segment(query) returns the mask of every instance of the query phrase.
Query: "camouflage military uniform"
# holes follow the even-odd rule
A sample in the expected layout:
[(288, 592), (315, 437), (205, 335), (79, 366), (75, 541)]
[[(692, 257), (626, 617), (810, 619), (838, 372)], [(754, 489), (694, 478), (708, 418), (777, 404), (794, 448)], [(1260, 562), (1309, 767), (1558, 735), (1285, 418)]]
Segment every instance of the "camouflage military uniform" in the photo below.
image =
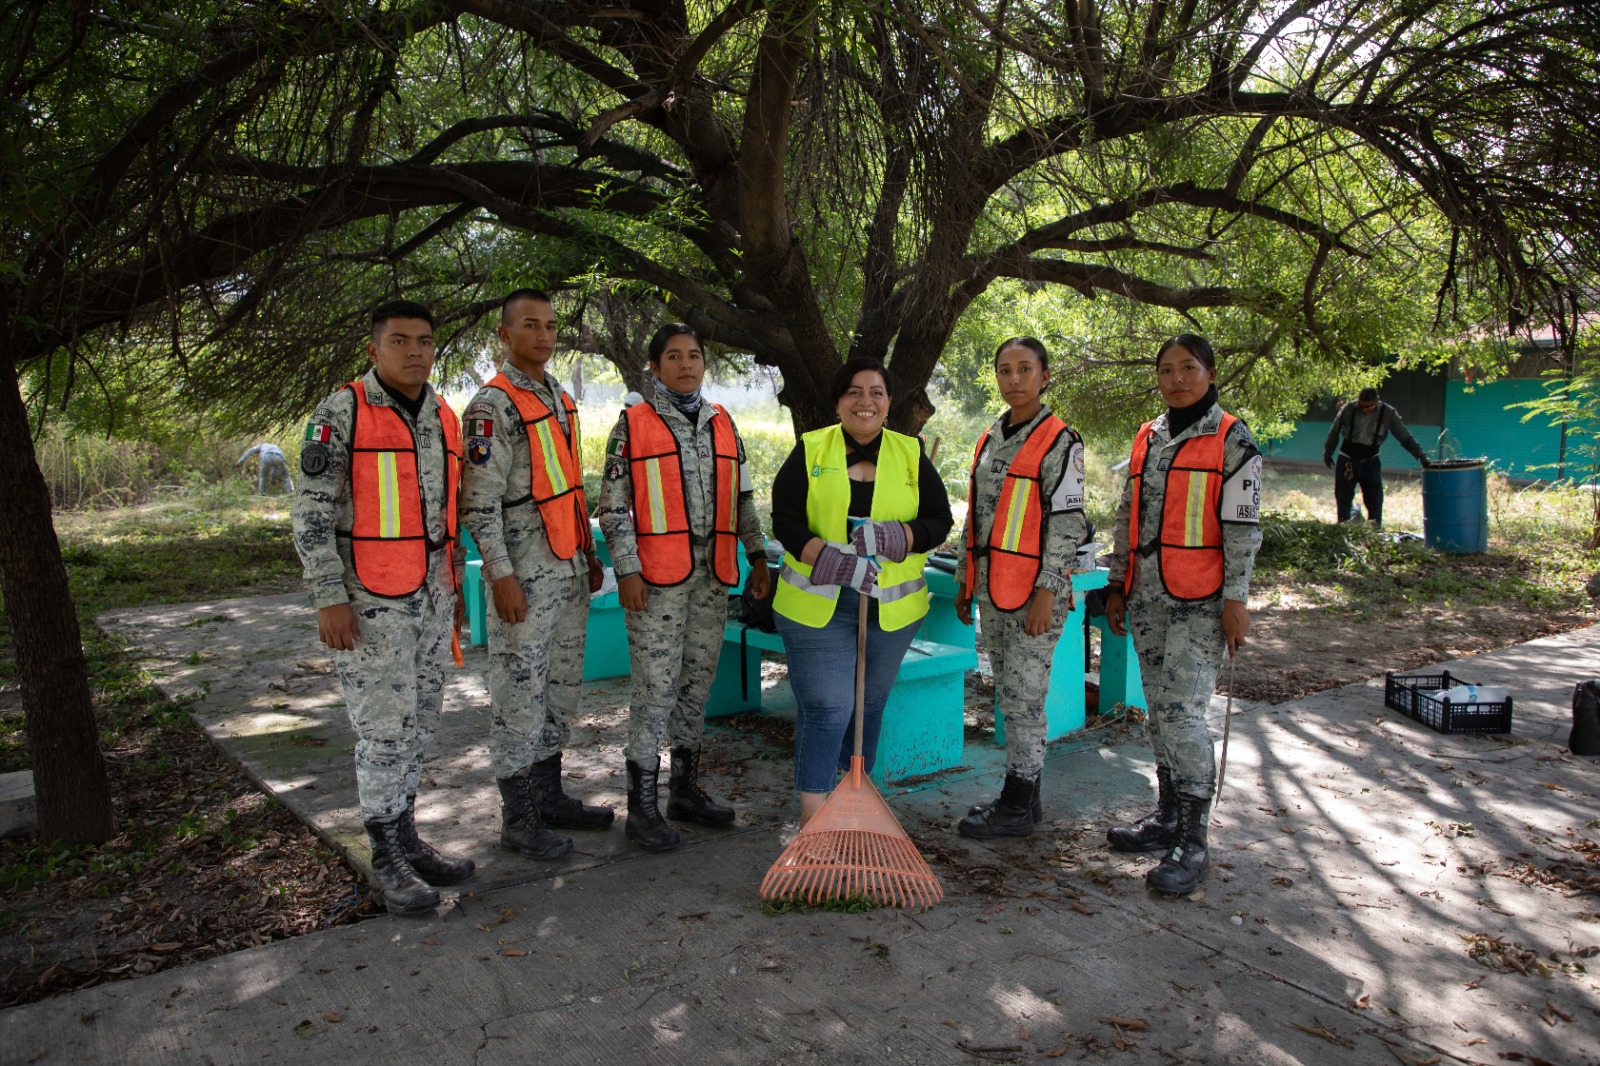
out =
[[(987, 560), (980, 557), (974, 593), (997, 694), (997, 709), (1005, 718), (1008, 775), (1036, 780), (1042, 771), (1047, 727), (1045, 705), (1054, 651), (1073, 603), (1069, 572), (1078, 545), (1088, 529), (1084, 511), (1084, 452), (1080, 436), (1070, 429), (1061, 434), (1040, 465), (1040, 492), (1049, 492), (1040, 571), (1034, 586), (1055, 593), (1052, 623), (1047, 633), (1030, 637), (1024, 629), (1028, 606), (1012, 612), (1000, 611), (988, 597)], [(1007, 469), (1047, 413), (1043, 410), (1006, 440), (1003, 415), (986, 433), (986, 443), (976, 469), (975, 490), (960, 543), (966, 545), (969, 531), (978, 545), (986, 544), (999, 504)], [(958, 587), (964, 579), (969, 560), (964, 550), (955, 576)]]
[[(632, 686), (629, 741), (625, 757), (644, 765), (658, 758), (663, 732), (673, 749), (699, 750), (706, 702), (721, 651), (727, 614), (727, 588), (712, 574), (709, 545), (694, 546), (695, 572), (679, 586), (650, 586), (646, 610), (624, 612), (630, 647)], [(692, 538), (709, 541), (715, 497), (713, 438), (714, 419), (728, 417), (703, 402), (693, 423), (662, 396), (650, 400), (677, 440)], [(627, 457), (628, 425), (625, 413), (610, 434), (598, 516), (619, 579), (640, 573), (632, 512), (633, 490)], [(734, 429), (740, 463), (738, 531), (746, 553), (764, 558), (765, 541), (754, 503), (743, 443)]]
[[(1140, 516), (1140, 550), (1135, 561), (1135, 583), (1127, 602), (1128, 624), (1139, 659), (1149, 717), (1149, 731), (1159, 765), (1169, 768), (1177, 795), (1205, 801), (1212, 796), (1215, 780), (1215, 754), (1205, 718), (1225, 648), (1221, 619), (1223, 600), (1248, 601), (1249, 582), (1261, 537), (1255, 514), (1259, 498), (1261, 459), (1249, 429), (1241, 420), (1233, 425), (1224, 443), (1225, 504), (1237, 493), (1251, 501), (1243, 506), (1225, 506), (1223, 523), (1224, 577), (1221, 593), (1201, 601), (1181, 602), (1166, 594), (1160, 572), (1160, 552), (1148, 551), (1158, 538), (1168, 470), (1178, 445), (1192, 437), (1217, 432), (1224, 411), (1215, 405), (1199, 422), (1169, 440), (1165, 414), (1154, 422), (1146, 455)], [(1115, 518), (1114, 555), (1108, 579), (1110, 587), (1120, 587), (1129, 564), (1128, 527), (1133, 502), (1131, 478), (1125, 485)]]
[[(561, 751), (570, 739), (571, 722), (579, 703), (589, 598), (587, 556), (580, 549), (568, 560), (559, 559), (550, 548), (539, 509), (529, 498), (532, 471), (527, 431), (511, 398), (499, 388), (483, 387), (472, 399), (463, 418), (467, 457), (460, 497), (461, 519), (477, 543), (482, 560), (482, 579), (489, 584), (515, 573), (527, 598), (527, 613), (523, 622), (510, 625), (499, 618), (491, 599), (488, 611), (489, 687), (493, 710), (489, 743), (492, 770), (497, 778), (506, 778)], [(561, 400), (562, 386), (552, 375), (537, 383), (507, 362), (500, 368), (512, 384), (534, 392), (552, 411), (566, 433), (572, 432)], [(489, 436), (473, 435), (486, 419), (493, 429)], [(520, 499), (525, 502), (505, 508), (502, 503)]]
[[(389, 598), (367, 593), (355, 575), (349, 542), (336, 534), (351, 527), (353, 512), (349, 466), (355, 397), (343, 388), (320, 403), (310, 423), (327, 442), (308, 440), (302, 451), (302, 477), (293, 508), (294, 536), (315, 609), (349, 602), (357, 617), (358, 641), (354, 651), (334, 651), (348, 712), (357, 737), (355, 751), (358, 793), (363, 821), (388, 821), (398, 817), (418, 787), (425, 748), (435, 732), (442, 703), (444, 668), (448, 659), (459, 575), (451, 573), (449, 551), (430, 552), (427, 578), (422, 588), (407, 597)], [(446, 538), (446, 451), (437, 411), (440, 400), (429, 386), (416, 420), (393, 402), (372, 370), (360, 382), (370, 404), (395, 408), (413, 429), (417, 444), (417, 464), (427, 536), (436, 543)]]

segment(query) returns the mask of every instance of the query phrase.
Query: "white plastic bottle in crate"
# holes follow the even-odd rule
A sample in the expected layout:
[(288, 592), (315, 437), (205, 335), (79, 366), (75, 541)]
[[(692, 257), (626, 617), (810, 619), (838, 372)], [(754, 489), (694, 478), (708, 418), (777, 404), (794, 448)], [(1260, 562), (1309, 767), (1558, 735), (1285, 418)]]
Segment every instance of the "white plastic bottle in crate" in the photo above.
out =
[(1509, 697), (1509, 690), (1502, 686), (1484, 686), (1468, 684), (1459, 684), (1451, 688), (1434, 693), (1435, 698), (1449, 701), (1453, 704), (1470, 703), (1484, 704), (1503, 702)]

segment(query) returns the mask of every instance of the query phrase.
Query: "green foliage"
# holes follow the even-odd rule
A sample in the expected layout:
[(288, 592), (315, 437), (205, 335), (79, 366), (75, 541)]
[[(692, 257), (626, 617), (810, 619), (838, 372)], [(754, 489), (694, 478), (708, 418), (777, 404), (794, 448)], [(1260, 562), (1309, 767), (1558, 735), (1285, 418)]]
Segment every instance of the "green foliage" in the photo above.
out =
[(840, 898), (809, 902), (798, 895), (773, 899), (763, 899), (760, 905), (761, 913), (770, 915), (787, 914), (808, 914), (824, 912), (854, 914), (866, 913), (884, 907), (876, 898), (866, 895), (857, 894)]

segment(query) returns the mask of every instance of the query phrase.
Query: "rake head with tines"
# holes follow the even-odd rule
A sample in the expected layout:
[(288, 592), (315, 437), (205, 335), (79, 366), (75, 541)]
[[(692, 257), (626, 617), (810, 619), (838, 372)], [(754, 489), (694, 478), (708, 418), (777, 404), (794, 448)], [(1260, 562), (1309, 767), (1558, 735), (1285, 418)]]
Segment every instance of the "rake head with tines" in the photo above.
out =
[(858, 755), (851, 760), (851, 769), (824, 805), (781, 854), (764, 878), (760, 890), (763, 899), (797, 899), (812, 905), (828, 900), (869, 897), (886, 906), (902, 908), (930, 906), (942, 900), (942, 885), (864, 772), (863, 759)]

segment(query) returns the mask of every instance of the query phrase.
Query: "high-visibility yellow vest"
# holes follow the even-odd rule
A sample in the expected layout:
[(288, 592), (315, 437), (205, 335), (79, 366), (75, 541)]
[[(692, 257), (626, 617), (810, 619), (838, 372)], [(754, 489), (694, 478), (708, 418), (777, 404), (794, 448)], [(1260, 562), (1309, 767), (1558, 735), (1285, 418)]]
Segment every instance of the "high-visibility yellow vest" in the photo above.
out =
[[(848, 513), (850, 494), (843, 430), (838, 424), (802, 435), (808, 478), (807, 516), (810, 532), (828, 542), (841, 543), (849, 541)], [(874, 521), (910, 521), (918, 517), (921, 447), (915, 438), (885, 430), (879, 450), (870, 515)], [(899, 564), (882, 558), (874, 597), (879, 600), (879, 623), (885, 631), (894, 631), (919, 621), (928, 613), (929, 595), (923, 571), (927, 553), (911, 553)], [(810, 584), (811, 567), (799, 560), (798, 551), (804, 544), (786, 550), (772, 609), (788, 619), (816, 629), (828, 625), (837, 604), (839, 586)]]

